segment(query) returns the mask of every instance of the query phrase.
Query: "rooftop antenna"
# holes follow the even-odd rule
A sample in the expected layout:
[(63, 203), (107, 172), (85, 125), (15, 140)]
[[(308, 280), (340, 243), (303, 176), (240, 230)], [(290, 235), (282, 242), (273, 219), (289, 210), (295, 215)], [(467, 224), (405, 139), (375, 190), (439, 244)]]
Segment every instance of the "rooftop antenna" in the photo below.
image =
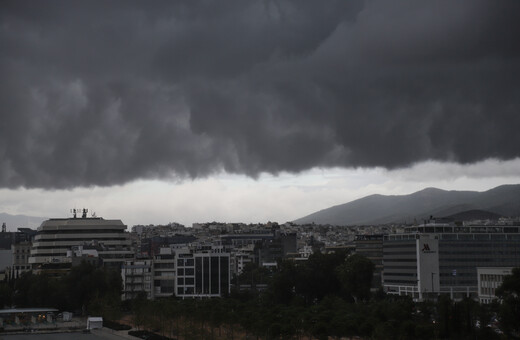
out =
[(77, 209), (74, 208), (69, 211), (73, 214), (73, 218), (76, 219), (77, 217)]

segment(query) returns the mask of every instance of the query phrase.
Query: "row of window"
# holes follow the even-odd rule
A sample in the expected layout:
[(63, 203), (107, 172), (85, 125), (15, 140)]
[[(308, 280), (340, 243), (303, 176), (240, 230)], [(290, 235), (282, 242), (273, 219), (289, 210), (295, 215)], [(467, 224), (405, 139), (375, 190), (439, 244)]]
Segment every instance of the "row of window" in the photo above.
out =
[(177, 262), (177, 266), (180, 267), (185, 267), (183, 266), (191, 267), (189, 266), (193, 267), (194, 265), (194, 260), (193, 258), (189, 258), (187, 259), (178, 259)]
[(125, 233), (124, 229), (120, 228), (116, 229), (99, 229), (95, 228), (97, 229), (70, 229), (48, 230), (43, 230), (39, 231), (37, 236), (40, 235), (46, 235), (67, 234), (101, 234), (114, 233), (125, 234)]
[(177, 278), (177, 285), (194, 285), (195, 283), (194, 278), (192, 277), (187, 277), (185, 278)]
[(194, 268), (178, 268), (177, 270), (177, 274), (180, 276), (185, 276), (183, 275), (189, 276), (193, 276), (194, 274)]

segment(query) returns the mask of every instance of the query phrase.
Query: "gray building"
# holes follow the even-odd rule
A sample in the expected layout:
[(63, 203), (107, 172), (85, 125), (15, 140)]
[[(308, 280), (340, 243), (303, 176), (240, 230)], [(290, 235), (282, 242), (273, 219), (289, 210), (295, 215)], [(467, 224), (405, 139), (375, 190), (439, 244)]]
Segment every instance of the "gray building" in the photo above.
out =
[(29, 259), (32, 269), (38, 271), (45, 270), (45, 267), (57, 267), (62, 266), (65, 270), (71, 266), (71, 258), (67, 256), (67, 252), (76, 247), (83, 246), (95, 247), (104, 266), (114, 268), (119, 270), (124, 262), (134, 258), (134, 252), (132, 249), (129, 233), (125, 232), (127, 227), (123, 224), (121, 220), (106, 220), (98, 217), (90, 218), (84, 217), (82, 218), (61, 218), (51, 219), (43, 222), (37, 230), (37, 234), (34, 238)]
[(364, 256), (369, 259), (374, 263), (374, 275), (372, 283), (372, 289), (376, 290), (381, 287), (382, 281), (383, 259), (383, 234), (376, 234), (374, 235), (357, 235), (354, 242), (355, 248), (355, 252), (360, 255)]
[(154, 256), (153, 263), (153, 270), (154, 274), (153, 279), (154, 282), (153, 293), (154, 298), (171, 296), (174, 295), (175, 281), (176, 272), (175, 265), (175, 253), (173, 249), (169, 247), (164, 247), (159, 249), (159, 254)]
[(192, 249), (176, 250), (175, 254), (177, 274), (176, 279), (176, 296), (181, 297), (220, 297), (230, 293), (231, 282), (230, 267), (230, 254), (222, 251), (222, 248), (215, 247), (211, 247), (211, 249), (203, 250)]
[(154, 298), (152, 286), (153, 276), (152, 260), (137, 260), (135, 261), (126, 261), (121, 270), (123, 287), (122, 298), (124, 300), (133, 299), (137, 297), (139, 293), (143, 292), (149, 300)]
[(465, 296), (476, 296), (478, 292), (478, 282), (477, 267), (515, 267), (520, 266), (520, 226), (457, 226), (445, 224), (427, 224), (418, 227), (408, 228), (404, 234), (398, 234), (386, 235), (383, 240), (383, 286), (386, 292), (391, 294), (408, 295), (420, 300), (424, 298), (436, 296), (442, 293), (448, 294), (455, 299)]

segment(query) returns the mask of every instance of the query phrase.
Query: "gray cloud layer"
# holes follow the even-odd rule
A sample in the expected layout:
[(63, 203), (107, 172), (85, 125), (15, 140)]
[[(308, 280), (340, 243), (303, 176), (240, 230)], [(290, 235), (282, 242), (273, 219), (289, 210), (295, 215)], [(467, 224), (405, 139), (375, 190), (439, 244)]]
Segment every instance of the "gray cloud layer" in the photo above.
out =
[(316, 166), (364, 166), (403, 167), (427, 159), (469, 163), (488, 158), (511, 159), (520, 156), (520, 44), (519, 1), (450, 1), (384, 0), (362, 1), (177, 1), (16, 1), (0, 4), (0, 160), (0, 186), (56, 188), (119, 184), (139, 178), (204, 176), (222, 170), (254, 176), (262, 172), (299, 171)]

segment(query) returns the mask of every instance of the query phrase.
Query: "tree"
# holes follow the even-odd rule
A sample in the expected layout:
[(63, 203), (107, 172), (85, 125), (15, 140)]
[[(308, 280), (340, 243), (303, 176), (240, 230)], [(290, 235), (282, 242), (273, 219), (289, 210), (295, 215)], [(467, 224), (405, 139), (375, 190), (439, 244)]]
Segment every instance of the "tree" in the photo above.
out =
[(12, 291), (10, 286), (5, 282), (1, 282), (0, 285), (0, 308), (3, 308), (7, 306), (11, 306), (12, 302)]
[(138, 330), (146, 323), (146, 318), (147, 308), (148, 302), (147, 297), (145, 292), (139, 292), (136, 297), (132, 301), (133, 320), (134, 324)]
[(372, 261), (363, 256), (358, 254), (355, 254), (348, 257), (343, 264), (336, 269), (337, 274), (340, 280), (345, 293), (351, 296), (356, 301), (364, 301), (370, 299), (370, 290), (375, 266)]
[(502, 285), (496, 289), (496, 295), (503, 300), (499, 313), (501, 322), (505, 331), (510, 334), (520, 332), (520, 318), (518, 317), (520, 314), (520, 268), (513, 268), (511, 275), (505, 276)]

